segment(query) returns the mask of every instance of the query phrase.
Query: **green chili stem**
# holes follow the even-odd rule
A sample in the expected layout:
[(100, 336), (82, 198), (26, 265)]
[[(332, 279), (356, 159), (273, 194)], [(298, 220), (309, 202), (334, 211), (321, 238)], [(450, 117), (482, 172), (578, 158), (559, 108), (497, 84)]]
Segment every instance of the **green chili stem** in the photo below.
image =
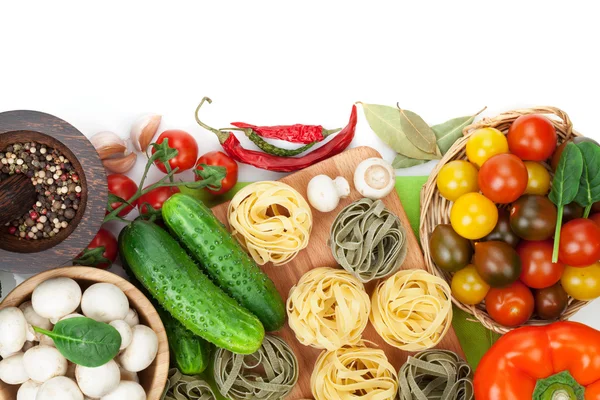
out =
[(558, 261), (558, 255), (560, 239), (560, 234), (562, 225), (563, 211), (563, 207), (565, 207), (561, 205), (558, 209), (557, 215), (557, 219), (554, 238), (554, 245), (552, 257), (552, 262), (555, 263)]
[(593, 204), (593, 203), (589, 205), (585, 208), (583, 218), (588, 218), (590, 214)]
[(201, 107), (205, 102), (212, 103), (211, 99), (207, 97), (204, 97), (199, 104), (196, 109), (195, 114), (195, 118), (197, 123), (204, 128), (216, 134), (218, 138), (220, 143), (223, 144), (231, 134), (211, 127), (202, 122), (199, 118), (199, 112)]
[(342, 130), (342, 128), (339, 128), (335, 129), (330, 129), (332, 130), (323, 129), (323, 137), (325, 138), (330, 135), (338, 132)]

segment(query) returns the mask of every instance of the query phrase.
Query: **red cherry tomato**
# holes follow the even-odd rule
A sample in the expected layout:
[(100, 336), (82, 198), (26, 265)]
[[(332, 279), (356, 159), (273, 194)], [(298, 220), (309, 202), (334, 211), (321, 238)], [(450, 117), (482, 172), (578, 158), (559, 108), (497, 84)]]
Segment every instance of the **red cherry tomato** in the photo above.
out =
[(553, 153), (557, 145), (557, 140), (556, 129), (549, 119), (541, 115), (531, 114), (533, 115), (524, 115), (517, 118), (510, 127), (507, 136), (509, 148), (510, 152), (514, 154), (523, 160), (536, 161), (543, 161), (549, 158)]
[[(133, 180), (126, 176), (121, 174), (112, 174), (108, 176), (108, 185), (109, 193), (113, 194), (123, 199), (128, 200), (135, 194), (138, 188), (137, 184)], [(138, 204), (136, 200), (133, 204), (129, 205), (122, 210), (118, 215), (123, 217), (130, 213), (133, 208)], [(123, 203), (119, 202), (113, 202), (110, 206), (114, 209), (118, 208)]]
[(480, 189), (485, 196), (494, 202), (503, 204), (510, 203), (516, 200), (523, 194), (527, 187), (528, 181), (528, 171), (523, 161), (513, 154), (500, 154), (490, 157), (482, 166), (478, 175), (478, 182)]
[(104, 251), (101, 256), (111, 261), (109, 263), (100, 263), (95, 266), (99, 268), (106, 269), (116, 260), (118, 251), (118, 245), (117, 240), (112, 233), (105, 229), (101, 228), (92, 241), (87, 247), (87, 250), (92, 250), (99, 247), (104, 247)]
[[(221, 188), (217, 190), (214, 190), (209, 187), (204, 189), (215, 195), (224, 194), (233, 188), (237, 182), (238, 178), (238, 165), (234, 160), (224, 153), (219, 151), (212, 151), (201, 156), (196, 163), (196, 169), (202, 170), (201, 164), (216, 166), (221, 166), (226, 168), (226, 176), (221, 182)], [(196, 175), (195, 180), (197, 181), (202, 179), (200, 176)]]
[(582, 267), (590, 265), (600, 260), (600, 226), (593, 221), (581, 218), (570, 221), (562, 226), (560, 237), (559, 254), (560, 261), (570, 266), (576, 267), (580, 266)]
[(524, 323), (530, 318), (534, 310), (534, 298), (532, 292), (521, 281), (517, 281), (505, 288), (492, 288), (486, 296), (485, 301), (486, 309), (491, 318), (502, 325), (509, 327), (515, 327)]
[(565, 267), (561, 262), (552, 263), (553, 243), (552, 239), (543, 241), (521, 241), (516, 249), (521, 261), (522, 268), (520, 278), (521, 281), (530, 288), (541, 289), (552, 286), (560, 280)]
[(158, 187), (143, 195), (138, 199), (138, 205), (141, 214), (145, 214), (148, 210), (147, 204), (149, 204), (153, 209), (157, 210), (161, 209), (165, 201), (169, 198), (174, 194), (180, 192), (179, 188), (175, 187)]
[[(198, 156), (198, 146), (196, 140), (187, 132), (180, 130), (168, 130), (161, 133), (156, 142), (156, 143), (160, 144), (167, 138), (169, 147), (176, 149), (178, 152), (177, 156), (168, 161), (171, 169), (179, 168), (178, 169), (177, 173), (180, 173), (193, 167)], [(163, 163), (158, 159), (154, 164), (165, 174), (167, 171)], [(155, 148), (152, 149), (152, 155), (156, 152)]]

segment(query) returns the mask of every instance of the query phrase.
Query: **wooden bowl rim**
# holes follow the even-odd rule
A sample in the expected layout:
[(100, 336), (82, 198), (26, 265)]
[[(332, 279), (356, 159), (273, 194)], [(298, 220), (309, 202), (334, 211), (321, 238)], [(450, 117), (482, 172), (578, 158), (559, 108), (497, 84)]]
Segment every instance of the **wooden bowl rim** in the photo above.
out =
[[(114, 284), (126, 293), (131, 307), (131, 298), (135, 299), (135, 303), (140, 303), (148, 311), (142, 315), (138, 305), (135, 310), (148, 321), (147, 325), (154, 330), (158, 337), (158, 351), (157, 356), (153, 363), (156, 367), (152, 380), (148, 383), (149, 391), (147, 395), (147, 400), (159, 400), (162, 396), (167, 383), (170, 361), (170, 357), (167, 336), (164, 326), (154, 306), (144, 294), (130, 282), (120, 276), (105, 270), (89, 267), (74, 266), (52, 269), (39, 273), (27, 279), (11, 291), (0, 303), (0, 309), (13, 306), (17, 308), (20, 304), (16, 304), (16, 297), (29, 297), (37, 285), (48, 279), (58, 277), (68, 277), (76, 281), (84, 280)], [(4, 384), (0, 382), (0, 389)]]
[[(0, 136), (13, 134), (17, 135), (21, 132), (32, 132), (44, 135), (60, 143), (69, 149), (74, 155), (81, 168), (86, 187), (87, 197), (84, 213), (75, 229), (64, 239), (48, 249), (35, 252), (15, 252), (0, 248), (0, 270), (16, 273), (36, 273), (50, 269), (67, 265), (91, 242), (101, 227), (105, 212), (108, 196), (108, 190), (106, 173), (98, 154), (88, 138), (71, 124), (53, 115), (37, 111), (27, 110), (14, 110), (0, 113)], [(82, 157), (84, 153), (89, 156)]]

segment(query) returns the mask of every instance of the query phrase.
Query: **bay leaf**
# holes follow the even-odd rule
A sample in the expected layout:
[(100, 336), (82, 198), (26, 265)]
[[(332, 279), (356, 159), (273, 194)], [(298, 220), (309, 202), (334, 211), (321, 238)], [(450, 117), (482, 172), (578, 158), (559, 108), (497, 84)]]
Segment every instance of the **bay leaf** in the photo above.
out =
[(463, 136), (463, 129), (474, 121), (475, 115), (473, 116), (466, 116), (454, 118), (440, 124), (435, 125), (431, 127), (437, 138), (437, 143), (442, 154), (445, 154), (456, 141)]
[(398, 154), (395, 158), (392, 163), (393, 168), (397, 169), (408, 168), (414, 166), (423, 164), (429, 161), (430, 160), (422, 160), (410, 158), (400, 154)]
[(373, 104), (369, 104), (361, 103), (366, 118), (369, 125), (376, 135), (396, 152), (410, 158), (422, 160), (427, 160), (440, 159), (442, 154), (436, 146), (435, 154), (425, 152), (415, 146), (406, 136), (401, 126), (400, 117), (400, 113), (396, 107)]
[(427, 123), (417, 114), (411, 111), (399, 108), (401, 129), (411, 143), (424, 152), (434, 154), (436, 151), (436, 137), (433, 131)]

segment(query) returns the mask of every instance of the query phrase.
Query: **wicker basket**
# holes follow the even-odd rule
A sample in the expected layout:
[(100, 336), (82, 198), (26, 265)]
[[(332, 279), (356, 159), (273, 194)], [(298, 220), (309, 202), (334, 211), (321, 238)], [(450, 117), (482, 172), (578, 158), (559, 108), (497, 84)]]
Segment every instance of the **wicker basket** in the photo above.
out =
[[(535, 108), (520, 109), (506, 112), (494, 118), (485, 118), (466, 127), (463, 132), (464, 137), (459, 139), (449, 150), (434, 169), (421, 192), (421, 211), (420, 238), (425, 257), (427, 270), (432, 273), (444, 279), (450, 283), (451, 279), (451, 274), (441, 270), (433, 262), (429, 249), (429, 236), (438, 224), (449, 224), (449, 216), (452, 203), (441, 196), (437, 189), (436, 182), (439, 171), (449, 161), (466, 159), (466, 143), (471, 133), (476, 129), (486, 127), (493, 127), (506, 134), (513, 121), (522, 115), (535, 114), (543, 114), (550, 118), (556, 128), (559, 144), (574, 136), (582, 136), (573, 130), (571, 121), (566, 113), (559, 109), (552, 107), (539, 107)], [(513, 329), (498, 324), (488, 315), (483, 304), (473, 306), (463, 304), (453, 298), (453, 302), (461, 309), (476, 317), (484, 326), (496, 332), (503, 334)], [(570, 298), (568, 306), (559, 319), (563, 320), (568, 319), (587, 303)], [(553, 321), (532, 318), (524, 325), (544, 325)], [(550, 170), (549, 166), (544, 166)]]

